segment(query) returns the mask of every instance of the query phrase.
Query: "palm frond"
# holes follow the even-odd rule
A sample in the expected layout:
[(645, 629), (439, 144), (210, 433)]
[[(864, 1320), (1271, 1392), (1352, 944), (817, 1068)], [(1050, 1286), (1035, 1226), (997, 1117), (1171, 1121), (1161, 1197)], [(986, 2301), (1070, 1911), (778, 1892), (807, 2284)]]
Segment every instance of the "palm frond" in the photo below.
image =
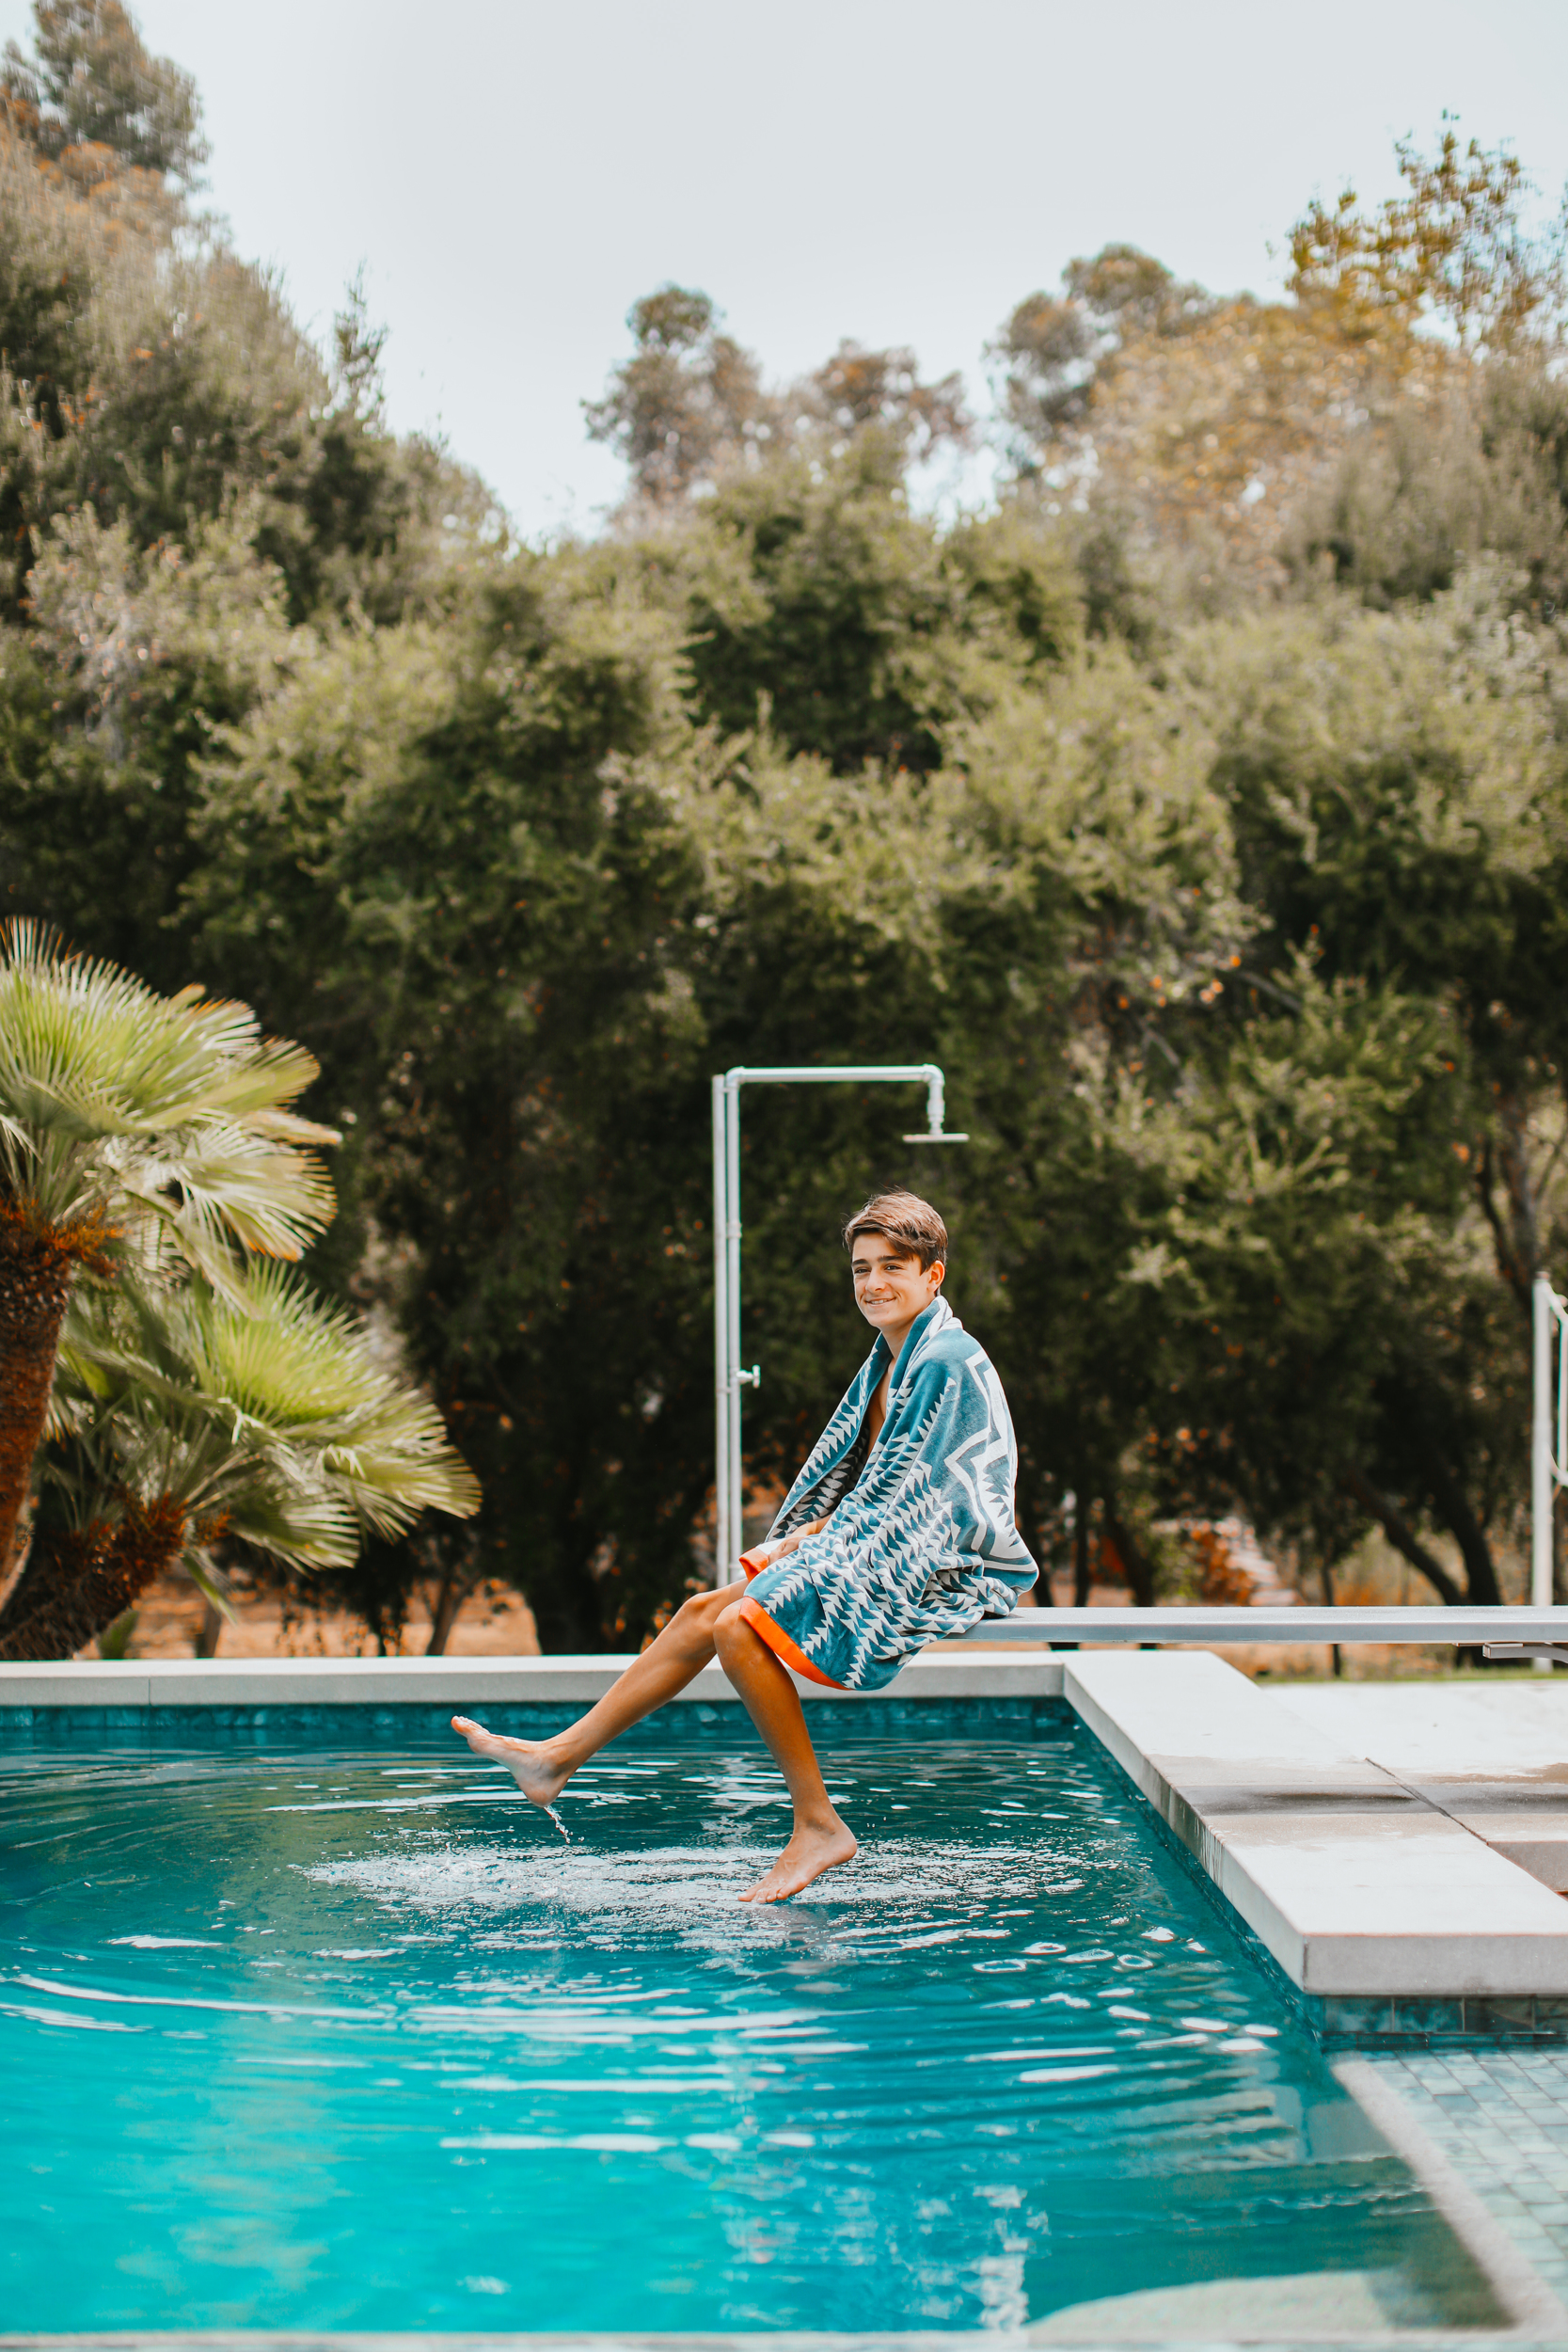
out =
[(228, 1596), (228, 1590), (203, 1552), (186, 1556), (183, 1564), (185, 1572), (197, 1588), (230, 1627), (238, 1624), (236, 1613)]
[(178, 1248), (216, 1285), (232, 1290), (229, 1274), (234, 1240), (259, 1254), (294, 1261), (309, 1239), (330, 1221), (336, 1203), (331, 1180), (318, 1156), (226, 1120), (203, 1119), (155, 1152), (115, 1150), (108, 1155), (124, 1191), (166, 1223)]
[(71, 1301), (56, 1383), (56, 1425), (63, 1460), (50, 1474), (175, 1495), (202, 1518), (222, 1514), (233, 1534), (302, 1567), (343, 1567), (356, 1558), (366, 1528), (392, 1535), (428, 1508), (466, 1517), (478, 1508), (481, 1491), (429, 1401), (377, 1359), (357, 1320), (317, 1300), (280, 1266), (262, 1264), (233, 1279), (226, 1292), (191, 1278), (163, 1292), (137, 1283), (82, 1291)]
[(293, 1260), (334, 1213), (333, 1186), (312, 1147), (337, 1141), (335, 1131), (299, 1117), (289, 1105), (319, 1073), (312, 1056), (288, 1041), (264, 1040), (248, 1007), (208, 997), (194, 985), (166, 998), (112, 964), (71, 954), (46, 928), (23, 919), (0, 926), (0, 1152), (12, 1190), (27, 1195), (55, 1225), (108, 1205), (164, 1225), (168, 1237), (211, 1281), (231, 1290), (235, 1248)]
[(47, 928), (23, 918), (0, 927), (0, 1104), (29, 1125), (58, 1125), (87, 1136), (143, 1133), (181, 1124), (206, 1104), (215, 1076), (254, 1059), (259, 1042), (255, 1016), (244, 1006), (165, 998), (116, 965), (69, 953)]
[(479, 1508), (482, 1493), (472, 1472), (451, 1445), (441, 1417), (430, 1401), (375, 1359), (363, 1327), (353, 1316), (325, 1305), (277, 1267), (252, 1268), (243, 1308), (213, 1302), (206, 1339), (229, 1393), (290, 1441), (318, 1447), (326, 1470), (349, 1491), (366, 1520), (380, 1533), (397, 1533), (428, 1508), (465, 1518)]

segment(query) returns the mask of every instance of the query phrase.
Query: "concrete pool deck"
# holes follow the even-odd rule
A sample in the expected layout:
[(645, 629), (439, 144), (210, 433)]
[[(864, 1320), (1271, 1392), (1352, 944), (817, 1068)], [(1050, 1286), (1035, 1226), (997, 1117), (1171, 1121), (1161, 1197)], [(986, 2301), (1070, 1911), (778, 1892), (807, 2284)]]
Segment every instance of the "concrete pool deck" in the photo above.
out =
[[(1372, 1700), (1357, 1734), (1328, 1710), (1312, 1719), (1313, 1692), (1294, 1692), (1305, 1706), (1254, 1684), (1211, 1654), (1098, 1653), (1066, 1661), (1065, 1695), (1195, 1857), (1302, 1996), (1311, 2023), (1335, 2041), (1371, 2042), (1449, 2036), (1568, 2038), (1568, 1903), (1528, 1869), (1440, 1804), (1389, 1762), (1373, 1757), (1376, 1700), (1387, 1686), (1355, 1685)], [(1429, 1711), (1449, 1723), (1447, 1772), (1464, 1777), (1468, 1736), (1481, 1770), (1487, 1768), (1481, 1731), (1463, 1707), (1446, 1711), (1428, 1692)], [(1543, 1722), (1532, 1750), (1544, 1772), (1568, 1746), (1544, 1727), (1561, 1709)]]
[(1453, 1685), (1343, 1684), (1279, 1690), (1279, 1700), (1307, 1725), (1385, 1770), (1560, 1895), (1568, 1894), (1568, 1680), (1552, 1679)]
[[(1003, 1655), (950, 1645), (927, 1650), (883, 1693), (855, 1694), (800, 1686), (812, 1713), (854, 1710), (903, 1731), (909, 1704), (1064, 1699), (1108, 1750), (1293, 1987), (1308, 2023), (1336, 2044), (1426, 2043), (1455, 2039), (1568, 2041), (1568, 1684), (1258, 1686), (1208, 1651), (1030, 1651)], [(599, 1696), (627, 1661), (614, 1657), (556, 1657), (504, 1660), (335, 1659), (0, 1663), (0, 1721), (18, 1728), (71, 1710), (89, 1709), (117, 1736), (188, 1709), (242, 1724), (274, 1708), (578, 1708)], [(703, 1672), (674, 1704), (708, 1715), (736, 1697), (717, 1665)]]

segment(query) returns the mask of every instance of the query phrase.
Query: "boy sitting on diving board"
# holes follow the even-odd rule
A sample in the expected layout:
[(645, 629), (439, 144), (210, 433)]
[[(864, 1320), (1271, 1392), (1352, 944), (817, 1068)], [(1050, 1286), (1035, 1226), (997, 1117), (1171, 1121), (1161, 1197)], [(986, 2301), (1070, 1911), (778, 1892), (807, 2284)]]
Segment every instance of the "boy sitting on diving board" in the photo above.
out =
[(780, 1857), (741, 1900), (783, 1900), (855, 1855), (858, 1843), (829, 1800), (790, 1671), (834, 1689), (879, 1690), (927, 1642), (966, 1632), (984, 1617), (1008, 1614), (1038, 1572), (1013, 1522), (1017, 1443), (996, 1370), (940, 1295), (946, 1269), (947, 1232), (937, 1210), (909, 1192), (875, 1196), (844, 1228), (857, 1306), (878, 1335), (871, 1352), (793, 1484), (766, 1543), (739, 1559), (742, 1578), (692, 1597), (594, 1708), (566, 1730), (536, 1742), (500, 1737), (460, 1716), (452, 1724), (475, 1753), (504, 1764), (533, 1804), (548, 1807), (589, 1756), (677, 1694), (716, 1655), (783, 1773), (794, 1807), (794, 1832)]

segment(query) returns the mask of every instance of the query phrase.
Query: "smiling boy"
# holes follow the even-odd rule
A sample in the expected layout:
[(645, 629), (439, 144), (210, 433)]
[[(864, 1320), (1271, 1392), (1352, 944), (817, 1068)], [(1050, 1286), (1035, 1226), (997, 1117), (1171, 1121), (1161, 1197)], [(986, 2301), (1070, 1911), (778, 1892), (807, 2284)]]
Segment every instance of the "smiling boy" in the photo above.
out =
[(856, 1839), (831, 1804), (790, 1671), (833, 1688), (879, 1689), (925, 1645), (1010, 1611), (1038, 1573), (1013, 1523), (1016, 1446), (1002, 1386), (988, 1358), (941, 1296), (947, 1263), (947, 1232), (936, 1209), (908, 1191), (877, 1195), (844, 1228), (857, 1305), (878, 1339), (791, 1488), (765, 1544), (740, 1558), (743, 1578), (693, 1597), (594, 1708), (568, 1729), (538, 1743), (504, 1739), (460, 1716), (452, 1724), (476, 1753), (504, 1764), (535, 1804), (549, 1805), (591, 1755), (678, 1693), (716, 1655), (784, 1775), (794, 1807), (794, 1832), (777, 1862), (740, 1900), (782, 1900), (856, 1854)]

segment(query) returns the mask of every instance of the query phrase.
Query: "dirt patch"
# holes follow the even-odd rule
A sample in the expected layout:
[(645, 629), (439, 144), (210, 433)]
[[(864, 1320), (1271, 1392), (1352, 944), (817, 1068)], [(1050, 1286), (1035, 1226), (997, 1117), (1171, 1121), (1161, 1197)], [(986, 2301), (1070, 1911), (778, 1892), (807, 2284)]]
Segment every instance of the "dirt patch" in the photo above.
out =
[[(376, 1637), (364, 1622), (345, 1610), (309, 1611), (277, 1591), (238, 1589), (230, 1596), (236, 1622), (221, 1626), (215, 1654), (224, 1657), (350, 1657), (381, 1655)], [(185, 1658), (198, 1655), (208, 1606), (199, 1590), (177, 1572), (159, 1580), (141, 1597), (122, 1655), (130, 1659)], [(539, 1655), (540, 1645), (532, 1612), (521, 1597), (499, 1583), (486, 1582), (470, 1595), (452, 1628), (445, 1654), (455, 1657)], [(432, 1623), (429, 1597), (416, 1592), (400, 1643), (391, 1654), (422, 1655), (428, 1650)]]

